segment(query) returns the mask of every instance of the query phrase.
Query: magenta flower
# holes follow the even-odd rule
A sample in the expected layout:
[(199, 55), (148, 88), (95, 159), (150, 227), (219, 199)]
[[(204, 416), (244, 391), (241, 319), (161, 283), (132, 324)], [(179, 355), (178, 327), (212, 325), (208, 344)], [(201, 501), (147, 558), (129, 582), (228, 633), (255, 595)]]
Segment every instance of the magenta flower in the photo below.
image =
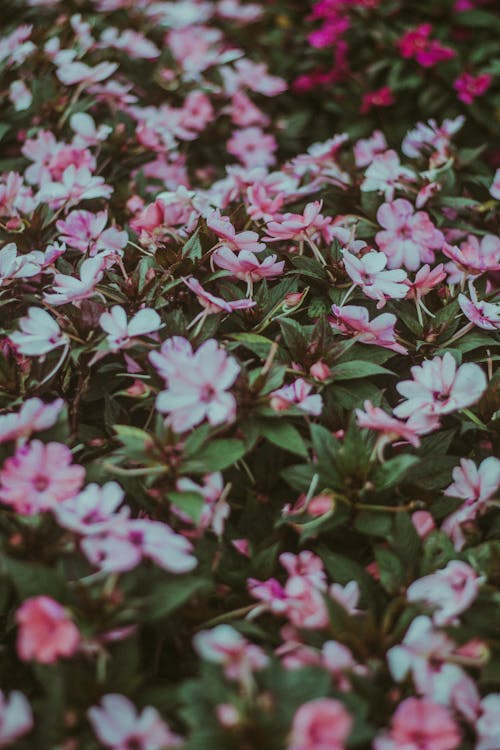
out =
[(476, 98), (484, 94), (490, 87), (492, 80), (492, 75), (488, 73), (483, 73), (475, 76), (465, 71), (454, 81), (453, 86), (457, 93), (458, 99), (464, 103), (469, 105), (473, 103)]
[(396, 341), (394, 328), (396, 323), (396, 317), (390, 313), (383, 313), (370, 321), (368, 310), (361, 306), (347, 305), (340, 307), (332, 304), (332, 315), (329, 320), (333, 329), (350, 336), (355, 336), (359, 343), (375, 345), (390, 349), (401, 354), (406, 354), (407, 350)]
[(101, 705), (90, 708), (87, 714), (90, 722), (100, 742), (112, 750), (166, 750), (173, 747), (178, 747), (181, 743), (181, 738), (173, 734), (156, 709), (150, 706), (145, 707), (140, 714), (129, 699), (122, 695), (116, 694), (107, 694), (101, 700)]
[(229, 625), (222, 624), (210, 630), (202, 630), (194, 636), (194, 646), (199, 655), (204, 659), (210, 662), (223, 665), (225, 675), (230, 679), (243, 681), (247, 680), (251, 672), (261, 669), (267, 665), (269, 659), (260, 648), (248, 642), (239, 632)]
[(85, 471), (83, 467), (72, 463), (72, 453), (68, 447), (60, 443), (53, 442), (45, 444), (38, 440), (34, 440), (17, 450), (16, 454), (6, 460), (0, 473), (0, 500), (5, 504), (11, 506), (18, 514), (31, 515), (51, 509), (58, 503), (73, 497), (78, 493), (84, 481)]
[(456, 624), (458, 615), (467, 610), (478, 595), (480, 585), (484, 582), (484, 578), (478, 576), (468, 564), (457, 560), (451, 560), (446, 567), (413, 582), (407, 589), (407, 599), (411, 602), (423, 601), (427, 605), (434, 608), (433, 621), (438, 626)]
[(353, 723), (352, 718), (342, 703), (336, 699), (326, 698), (319, 698), (304, 703), (295, 714), (293, 719), (290, 740), (286, 750), (345, 750), (345, 743), (351, 731)]
[(55, 600), (46, 596), (36, 596), (25, 600), (16, 613), (16, 621), (18, 625), (17, 648), (18, 657), (24, 661), (34, 660), (44, 664), (51, 664), (55, 662), (61, 657), (69, 657), (76, 652), (80, 644), (80, 634), (77, 627), (68, 616), (65, 609)]
[(454, 750), (460, 744), (461, 738), (459, 729), (451, 714), (447, 708), (433, 701), (423, 698), (410, 697), (400, 703), (392, 717), (390, 729), (375, 739), (373, 746), (375, 750)]
[(31, 730), (33, 726), (33, 714), (29, 703), (24, 694), (15, 690), (8, 695), (0, 690), (0, 747), (8, 746)]
[(429, 39), (433, 29), (432, 24), (421, 24), (421, 25), (405, 33), (397, 43), (402, 57), (407, 59), (414, 58), (423, 68), (432, 67), (438, 63), (447, 60), (456, 56), (456, 51), (443, 45), (437, 40)]
[(367, 297), (377, 300), (377, 309), (383, 308), (387, 299), (403, 299), (407, 294), (408, 289), (405, 282), (407, 278), (406, 272), (402, 270), (384, 270), (388, 261), (387, 256), (382, 252), (370, 252), (358, 257), (344, 249), (343, 256), (345, 269), (355, 286), (360, 286), (363, 292)]
[(412, 380), (403, 381), (396, 386), (398, 392), (407, 399), (394, 409), (395, 416), (404, 418), (418, 412), (434, 416), (447, 414), (469, 407), (480, 399), (487, 387), (486, 377), (482, 369), (475, 363), (466, 363), (457, 368), (454, 357), (450, 352), (446, 352), (444, 356), (424, 361), (422, 365), (411, 367)]
[(387, 85), (379, 89), (365, 93), (363, 96), (360, 111), (363, 114), (368, 113), (372, 108), (385, 107), (391, 106), (395, 101), (392, 91)]
[(322, 412), (323, 402), (321, 395), (317, 394), (311, 394), (313, 386), (300, 377), (293, 383), (282, 387), (274, 391), (270, 394), (271, 402), (271, 407), (276, 411), (282, 411), (294, 406), (304, 412), (318, 417)]
[(385, 231), (378, 232), (375, 237), (378, 247), (388, 257), (387, 267), (391, 269), (404, 267), (414, 271), (418, 270), (423, 263), (433, 263), (435, 258), (434, 250), (441, 249), (444, 243), (444, 236), (434, 225), (426, 212), (419, 211), (415, 213), (412, 204), (404, 199), (398, 199), (390, 203), (385, 203), (377, 210), (377, 219)]
[(160, 412), (169, 414), (167, 421), (176, 432), (184, 432), (206, 419), (213, 425), (220, 424), (234, 420), (236, 409), (235, 397), (226, 391), (235, 381), (240, 369), (236, 361), (219, 348), (216, 341), (212, 339), (205, 341), (194, 354), (189, 343), (184, 339), (177, 337), (164, 342), (161, 353), (154, 352), (150, 354), (151, 361), (167, 379), (168, 387), (157, 396), (157, 407)]

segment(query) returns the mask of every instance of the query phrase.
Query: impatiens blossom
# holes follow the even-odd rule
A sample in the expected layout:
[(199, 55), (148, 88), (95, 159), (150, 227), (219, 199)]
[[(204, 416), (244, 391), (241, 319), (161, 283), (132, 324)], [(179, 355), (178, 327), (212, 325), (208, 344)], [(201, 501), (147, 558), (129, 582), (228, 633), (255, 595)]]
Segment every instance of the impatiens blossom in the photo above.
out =
[(30, 706), (24, 694), (19, 691), (15, 690), (8, 695), (0, 690), (0, 747), (4, 747), (11, 744), (31, 730), (33, 726), (33, 714)]
[(37, 356), (44, 355), (61, 346), (65, 346), (67, 341), (65, 336), (61, 331), (59, 325), (47, 311), (41, 308), (29, 307), (27, 316), (20, 319), (19, 324), (22, 331), (10, 333), (10, 338), (20, 353), (30, 356)]
[(374, 345), (389, 349), (402, 354), (406, 353), (406, 349), (396, 341), (395, 332), (396, 317), (390, 313), (384, 313), (369, 321), (369, 311), (363, 306), (346, 305), (342, 306), (332, 305), (332, 316), (328, 319), (332, 328), (346, 335), (355, 336), (360, 343)]
[(496, 750), (500, 745), (500, 724), (498, 720), (500, 713), (500, 693), (493, 693), (484, 697), (480, 703), (480, 715), (476, 722), (475, 727), (478, 739), (474, 750)]
[(459, 100), (468, 105), (472, 104), (476, 98), (484, 94), (489, 88), (491, 84), (492, 78), (491, 74), (487, 73), (479, 74), (475, 76), (465, 70), (453, 83), (453, 87), (457, 92), (457, 96)]
[(26, 439), (34, 432), (42, 431), (50, 428), (55, 424), (63, 407), (64, 403), (61, 399), (57, 399), (51, 403), (44, 403), (37, 397), (25, 400), (18, 412), (4, 415), (0, 415), (0, 443), (6, 442), (12, 440)]
[(269, 166), (273, 165), (276, 160), (274, 154), (277, 148), (277, 143), (273, 135), (267, 134), (260, 128), (256, 126), (252, 126), (236, 131), (226, 144), (228, 152), (239, 159), (246, 167)]
[(390, 729), (375, 739), (373, 746), (375, 750), (454, 750), (460, 744), (461, 736), (457, 725), (448, 709), (430, 700), (411, 697), (400, 703), (392, 717)]
[(395, 101), (394, 96), (389, 86), (384, 86), (377, 90), (368, 92), (363, 95), (362, 103), (359, 111), (363, 114), (368, 113), (373, 107), (387, 107), (392, 105)]
[(132, 702), (123, 695), (113, 693), (104, 695), (100, 705), (91, 707), (87, 713), (89, 720), (96, 735), (101, 743), (112, 750), (166, 750), (173, 747), (178, 747), (181, 743), (181, 738), (173, 733), (154, 707), (147, 706), (139, 713)]
[(14, 107), (17, 112), (26, 110), (30, 108), (33, 98), (32, 93), (31, 92), (23, 81), (18, 80), (11, 83), (9, 90), (9, 97)]
[(375, 238), (378, 246), (388, 258), (387, 265), (389, 269), (404, 267), (413, 271), (418, 270), (423, 263), (433, 263), (435, 258), (434, 250), (440, 250), (444, 243), (444, 236), (433, 224), (426, 212), (414, 212), (412, 204), (404, 199), (398, 199), (390, 203), (385, 203), (377, 210), (377, 220), (385, 230), (377, 233)]
[(425, 68), (432, 67), (438, 63), (454, 57), (456, 53), (454, 49), (442, 45), (438, 40), (429, 38), (433, 30), (432, 24), (426, 23), (408, 31), (399, 39), (397, 43), (402, 57), (407, 59), (414, 58), (418, 64)]
[(417, 412), (435, 416), (448, 414), (458, 410), (467, 408), (478, 401), (486, 389), (487, 383), (486, 377), (482, 369), (474, 363), (467, 363), (457, 367), (456, 361), (450, 352), (446, 352), (443, 357), (435, 357), (431, 360), (424, 361), (422, 365), (411, 367), (412, 380), (406, 380), (401, 382), (396, 386), (399, 393), (406, 399), (394, 409), (394, 414), (400, 418), (408, 417)]
[(98, 198), (109, 198), (114, 189), (110, 186), (105, 184), (104, 178), (100, 176), (93, 176), (87, 167), (77, 168), (72, 164), (64, 170), (60, 181), (53, 181), (43, 184), (37, 196), (39, 201), (47, 202), (51, 208), (56, 209), (64, 205), (71, 207), (83, 200), (88, 200)]
[(15, 243), (7, 243), (0, 251), (0, 287), (13, 279), (21, 279), (31, 277), (39, 273), (40, 269), (39, 265), (33, 262), (32, 256), (26, 255), (18, 255)]
[(0, 501), (14, 509), (17, 513), (31, 515), (51, 509), (58, 503), (75, 496), (80, 489), (86, 472), (83, 467), (72, 463), (72, 453), (68, 447), (60, 443), (53, 442), (45, 444), (38, 440), (33, 440), (17, 450), (15, 454), (6, 460), (0, 472)]
[(125, 310), (120, 305), (116, 305), (111, 308), (110, 312), (106, 312), (102, 314), (99, 320), (100, 327), (106, 332), (108, 345), (112, 352), (116, 352), (133, 344), (135, 338), (157, 331), (161, 326), (161, 320), (159, 315), (154, 310), (147, 308), (140, 310), (128, 321)]
[(382, 131), (376, 129), (369, 138), (363, 139), (359, 139), (354, 146), (354, 155), (356, 166), (361, 167), (368, 166), (376, 155), (386, 151), (388, 147), (385, 137)]
[(375, 191), (384, 193), (386, 201), (392, 201), (396, 189), (404, 190), (407, 183), (412, 183), (415, 179), (415, 175), (413, 171), (401, 165), (398, 155), (394, 150), (389, 150), (382, 153), (376, 154), (365, 172), (365, 178), (361, 186), (361, 190), (366, 192)]
[(290, 738), (287, 750), (345, 750), (345, 743), (352, 729), (353, 721), (349, 713), (340, 701), (330, 698), (320, 698), (304, 703), (295, 713), (292, 724)]
[(223, 312), (230, 313), (236, 310), (247, 309), (255, 306), (256, 301), (248, 299), (240, 299), (228, 301), (220, 297), (215, 296), (203, 288), (199, 281), (193, 277), (183, 278), (184, 283), (197, 297), (200, 304), (204, 309), (201, 316)]
[(483, 301), (478, 300), (477, 294), (471, 283), (469, 286), (470, 299), (465, 295), (461, 293), (458, 297), (458, 302), (462, 311), (469, 321), (478, 327), (486, 330), (493, 331), (500, 328), (500, 304)]
[(245, 680), (251, 672), (261, 669), (267, 665), (268, 659), (264, 652), (257, 646), (248, 642), (240, 633), (231, 626), (222, 624), (210, 630), (201, 631), (194, 636), (194, 647), (203, 659), (223, 666), (225, 674), (229, 679), (240, 680)]
[(479, 588), (484, 579), (478, 577), (474, 570), (467, 564), (461, 561), (453, 560), (444, 568), (413, 582), (407, 589), (407, 595), (408, 601), (415, 602), (422, 601), (434, 609), (433, 620), (436, 625), (448, 625), (457, 622), (457, 617), (469, 608), (478, 594)]
[(162, 391), (157, 397), (157, 408), (160, 412), (169, 414), (167, 421), (176, 432), (184, 432), (206, 419), (212, 426), (234, 420), (236, 409), (236, 400), (228, 391), (235, 381), (240, 369), (238, 364), (221, 349), (213, 339), (205, 341), (195, 353), (186, 339), (175, 337), (163, 343), (161, 353), (151, 352), (150, 359), (153, 364), (167, 380), (167, 390)]
[(56, 224), (57, 228), (60, 233), (60, 241), (65, 243), (69, 247), (74, 248), (83, 253), (87, 253), (91, 257), (100, 251), (105, 251), (118, 253), (124, 249), (128, 239), (127, 233), (120, 231), (114, 227), (105, 228), (108, 221), (108, 211), (102, 211), (95, 214), (85, 210), (74, 210), (69, 213), (64, 220), (58, 220)]
[(401, 148), (404, 154), (412, 158), (416, 158), (429, 151), (435, 157), (445, 158), (448, 153), (452, 136), (461, 129), (465, 122), (465, 118), (462, 114), (453, 119), (445, 119), (439, 126), (435, 119), (430, 119), (426, 123), (418, 122), (415, 128), (408, 131), (403, 140)]
[(81, 265), (79, 271), (79, 278), (74, 276), (58, 273), (54, 274), (53, 292), (46, 293), (44, 298), (46, 302), (56, 306), (66, 304), (70, 302), (76, 304), (94, 295), (96, 286), (102, 278), (106, 262), (105, 256), (101, 253), (100, 255), (84, 260)]
[(207, 227), (213, 231), (222, 241), (221, 244), (228, 247), (234, 251), (245, 250), (254, 253), (259, 252), (265, 249), (265, 244), (259, 240), (259, 236), (257, 232), (246, 230), (238, 233), (230, 220), (226, 217), (220, 215), (220, 212), (215, 211), (207, 216)]
[(476, 277), (486, 272), (500, 271), (500, 238), (494, 235), (487, 234), (480, 239), (473, 235), (468, 235), (467, 240), (461, 243), (459, 247), (445, 243), (442, 249), (443, 253), (454, 262), (445, 267), (449, 274), (448, 283), (456, 283), (461, 281), (464, 273), (472, 277)]
[(425, 421), (420, 418), (416, 419), (411, 416), (406, 423), (393, 417), (382, 409), (374, 406), (369, 400), (364, 402), (364, 412), (360, 409), (356, 409), (357, 423), (360, 427), (370, 429), (379, 432), (384, 443), (388, 442), (392, 442), (398, 439), (409, 442), (413, 447), (420, 447), (420, 440), (419, 436), (428, 432), (438, 426), (437, 420), (431, 418)]
[(491, 187), (490, 188), (490, 192), (491, 196), (497, 200), (500, 200), (500, 168), (496, 170)]
[(270, 394), (271, 400), (271, 407), (276, 411), (282, 411), (294, 406), (304, 412), (316, 416), (321, 414), (323, 403), (321, 395), (317, 394), (311, 394), (313, 387), (300, 377), (292, 384), (284, 386)]
[(80, 632), (68, 615), (65, 609), (55, 600), (47, 596), (36, 596), (25, 600), (16, 613), (16, 621), (18, 626), (17, 651), (19, 658), (25, 661), (33, 660), (45, 664), (51, 664), (55, 662), (61, 657), (68, 657), (75, 653), (80, 644)]
[(251, 296), (253, 288), (253, 283), (265, 278), (275, 278), (283, 273), (284, 265), (284, 261), (277, 261), (277, 256), (273, 254), (268, 256), (261, 261), (258, 260), (254, 253), (244, 250), (240, 251), (237, 256), (227, 247), (222, 246), (213, 253), (212, 258), (213, 263), (223, 269), (227, 270), (236, 278), (246, 281), (247, 285), (247, 294)]
[(402, 270), (385, 270), (387, 263), (387, 256), (382, 252), (369, 252), (364, 255), (357, 257), (344, 249), (343, 256), (345, 270), (356, 286), (359, 286), (367, 297), (378, 301), (377, 308), (383, 307), (388, 299), (402, 299), (407, 295), (406, 272)]

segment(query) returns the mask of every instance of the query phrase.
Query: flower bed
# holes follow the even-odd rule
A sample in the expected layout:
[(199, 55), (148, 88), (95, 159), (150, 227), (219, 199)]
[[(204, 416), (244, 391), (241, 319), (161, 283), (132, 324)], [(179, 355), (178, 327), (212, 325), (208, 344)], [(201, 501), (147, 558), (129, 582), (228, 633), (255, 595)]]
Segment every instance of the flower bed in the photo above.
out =
[(315, 3), (182, 0), (8, 0), (0, 52), (3, 97), (0, 118), (0, 537), (2, 553), (2, 679), (0, 683), (0, 746), (49, 750), (253, 750), (499, 750), (500, 648), (498, 637), (500, 530), (498, 511), (500, 396), (499, 359), (500, 198), (498, 9), (488, 0), (440, 0), (431, 6), (394, 0), (321, 0)]

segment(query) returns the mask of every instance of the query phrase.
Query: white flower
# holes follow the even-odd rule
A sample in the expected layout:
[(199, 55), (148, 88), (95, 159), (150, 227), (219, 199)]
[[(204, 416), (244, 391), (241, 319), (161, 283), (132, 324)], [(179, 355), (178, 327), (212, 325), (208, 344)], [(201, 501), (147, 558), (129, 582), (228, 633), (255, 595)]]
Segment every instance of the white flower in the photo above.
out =
[(107, 338), (110, 349), (115, 352), (128, 346), (133, 338), (156, 331), (161, 327), (161, 321), (160, 317), (154, 310), (147, 308), (138, 311), (128, 323), (125, 310), (121, 306), (117, 305), (112, 307), (111, 311), (102, 314), (99, 321), (100, 325), (107, 334)]
[(28, 311), (28, 316), (21, 318), (19, 322), (21, 330), (21, 332), (15, 332), (10, 335), (10, 339), (15, 345), (20, 353), (30, 356), (38, 356), (43, 355), (61, 346), (65, 345), (67, 341), (58, 324), (47, 311), (41, 308), (30, 307)]

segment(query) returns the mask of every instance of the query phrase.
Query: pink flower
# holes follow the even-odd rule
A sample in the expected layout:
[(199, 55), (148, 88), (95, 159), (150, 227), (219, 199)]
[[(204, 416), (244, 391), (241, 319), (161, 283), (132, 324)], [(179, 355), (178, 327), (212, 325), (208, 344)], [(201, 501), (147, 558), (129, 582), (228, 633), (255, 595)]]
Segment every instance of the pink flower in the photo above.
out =
[(117, 352), (132, 345), (137, 337), (152, 333), (158, 330), (162, 326), (160, 316), (153, 310), (149, 308), (140, 309), (128, 322), (125, 310), (119, 304), (112, 307), (110, 312), (106, 312), (101, 315), (99, 319), (99, 323), (107, 335), (107, 340), (109, 347), (112, 352)]
[(7, 243), (0, 251), (0, 287), (15, 279), (19, 279), (28, 278), (37, 275), (40, 271), (40, 266), (34, 262), (32, 256), (26, 255), (17, 255), (17, 246), (13, 243)]
[(12, 507), (18, 514), (31, 515), (51, 509), (58, 503), (75, 496), (80, 489), (84, 480), (85, 471), (82, 466), (72, 464), (72, 453), (68, 447), (60, 443), (53, 442), (45, 444), (38, 440), (34, 440), (17, 450), (16, 454), (6, 460), (0, 473), (0, 501)]
[(287, 750), (344, 750), (346, 741), (351, 731), (353, 722), (351, 717), (344, 706), (340, 701), (329, 698), (319, 698), (305, 703), (295, 713), (293, 720), (290, 739)]
[(88, 113), (82, 112), (72, 114), (69, 120), (70, 126), (75, 134), (73, 138), (73, 144), (78, 147), (84, 148), (93, 145), (97, 145), (101, 142), (106, 140), (112, 131), (111, 125), (101, 125), (97, 128), (93, 118)]
[(414, 512), (411, 517), (412, 522), (419, 537), (422, 539), (426, 538), (430, 532), (436, 528), (434, 519), (430, 513), (422, 510)]
[(181, 745), (181, 738), (173, 734), (156, 709), (150, 706), (145, 707), (140, 714), (129, 699), (119, 694), (106, 694), (101, 701), (101, 705), (90, 708), (87, 714), (90, 722), (98, 738), (105, 746), (114, 750), (165, 750)]
[(500, 271), (500, 238), (494, 235), (487, 234), (480, 239), (473, 235), (468, 235), (467, 240), (458, 247), (444, 243), (442, 252), (454, 262), (447, 264), (446, 269), (449, 274), (448, 283), (453, 284), (462, 282), (464, 273), (474, 277), (486, 272)]
[(8, 695), (0, 690), (0, 748), (9, 745), (31, 730), (33, 726), (33, 716), (31, 708), (24, 694), (15, 690)]
[(438, 157), (442, 160), (448, 156), (452, 136), (461, 129), (465, 121), (465, 117), (462, 114), (453, 119), (445, 119), (439, 126), (435, 119), (430, 119), (426, 123), (418, 122), (414, 129), (409, 130), (405, 136), (402, 143), (402, 150), (405, 155), (414, 158), (420, 157), (426, 150), (431, 151), (434, 161)]
[(366, 114), (374, 107), (387, 107), (394, 104), (395, 100), (391, 90), (387, 85), (374, 91), (368, 92), (363, 95), (360, 111), (362, 114)]
[(256, 126), (252, 126), (239, 130), (235, 131), (227, 143), (227, 151), (232, 155), (236, 157), (243, 163), (245, 167), (272, 166), (276, 161), (274, 153), (277, 149), (277, 142), (273, 135), (267, 134), (260, 128)]
[(223, 665), (225, 674), (229, 679), (245, 681), (253, 671), (261, 669), (267, 665), (269, 659), (260, 648), (248, 642), (239, 632), (229, 625), (222, 624), (210, 630), (202, 630), (194, 636), (194, 646), (199, 655), (204, 659), (210, 662)]
[(271, 403), (271, 407), (276, 411), (286, 410), (293, 406), (306, 413), (315, 416), (320, 416), (323, 405), (322, 397), (318, 394), (310, 395), (313, 386), (301, 378), (292, 383), (270, 393)]
[(376, 154), (365, 172), (365, 178), (361, 186), (361, 191), (365, 192), (374, 191), (383, 192), (387, 201), (393, 201), (395, 189), (406, 189), (406, 183), (415, 181), (415, 173), (411, 170), (401, 165), (398, 154), (393, 150), (389, 150), (382, 153)]
[(30, 398), (23, 402), (19, 412), (4, 415), (0, 415), (0, 443), (13, 440), (26, 439), (34, 432), (43, 431), (50, 428), (55, 424), (64, 405), (63, 399), (57, 399), (49, 404), (45, 404), (38, 398)]
[(225, 353), (213, 339), (206, 340), (194, 354), (188, 341), (179, 337), (175, 337), (163, 343), (161, 353), (153, 352), (150, 355), (151, 362), (160, 370), (161, 375), (167, 374), (168, 388), (160, 393), (157, 398), (157, 407), (159, 411), (170, 415), (167, 421), (176, 432), (184, 432), (206, 419), (213, 425), (222, 424), (233, 420), (236, 412), (236, 402), (234, 396), (226, 391), (235, 381), (240, 369), (236, 361)]
[(483, 329), (492, 331), (500, 328), (500, 305), (497, 303), (489, 303), (485, 301), (479, 301), (475, 290), (472, 284), (469, 284), (469, 290), (471, 299), (469, 299), (463, 294), (458, 295), (458, 302), (462, 311), (469, 321), (478, 327)]
[(19, 324), (22, 331), (11, 333), (9, 338), (16, 347), (19, 352), (28, 356), (42, 356), (61, 346), (67, 346), (67, 338), (61, 331), (58, 324), (50, 314), (45, 310), (41, 308), (30, 307), (28, 310), (28, 315), (20, 319)]
[(16, 613), (16, 621), (18, 626), (17, 651), (19, 658), (25, 661), (33, 660), (45, 664), (51, 664), (55, 662), (61, 657), (69, 657), (76, 652), (80, 644), (80, 634), (77, 627), (68, 616), (65, 609), (55, 600), (46, 596), (36, 596), (25, 600)]
[(100, 63), (94, 67), (89, 66), (80, 61), (68, 62), (64, 61), (57, 69), (56, 74), (60, 81), (66, 86), (78, 84), (82, 84), (86, 87), (91, 84), (102, 81), (112, 75), (118, 67), (118, 63), (104, 62)]
[(439, 283), (447, 277), (442, 263), (431, 269), (427, 263), (420, 268), (416, 274), (413, 282), (407, 279), (409, 289), (407, 297), (411, 299), (419, 299), (427, 294), (437, 287)]
[(493, 198), (500, 201), (500, 168), (496, 170), (493, 180), (493, 182), (490, 188), (490, 193)]
[(13, 105), (16, 112), (23, 111), (30, 108), (33, 98), (33, 97), (31, 92), (22, 80), (17, 80), (12, 82), (9, 88), (9, 97)]
[(376, 129), (368, 139), (361, 139), (356, 142), (354, 146), (354, 152), (355, 162), (357, 167), (364, 167), (369, 165), (373, 160), (375, 156), (386, 151), (388, 147), (385, 137), (382, 131)]
[(411, 697), (403, 701), (396, 710), (392, 718), (390, 730), (374, 740), (374, 750), (454, 750), (460, 743), (461, 739), (459, 730), (449, 711), (444, 707), (430, 700)]
[(214, 211), (208, 215), (206, 220), (208, 229), (209, 228), (224, 242), (220, 243), (235, 251), (244, 250), (256, 253), (265, 249), (265, 244), (259, 241), (259, 236), (256, 232), (247, 230), (242, 232), (237, 233), (235, 228), (228, 218), (220, 215), (219, 211)]
[(57, 209), (64, 205), (71, 207), (83, 200), (99, 198), (109, 198), (113, 191), (112, 187), (105, 184), (104, 178), (100, 176), (93, 176), (87, 167), (77, 168), (72, 164), (64, 170), (60, 181), (49, 181), (42, 184), (37, 196), (39, 201), (48, 203), (52, 209)]
[(251, 296), (253, 289), (253, 282), (266, 278), (274, 278), (282, 274), (285, 262), (276, 260), (277, 256), (273, 254), (268, 256), (261, 261), (258, 260), (254, 253), (244, 250), (240, 251), (237, 255), (227, 247), (223, 246), (215, 251), (212, 256), (212, 261), (218, 266), (230, 272), (230, 274), (236, 278), (247, 282), (247, 295)]
[(331, 217), (326, 218), (321, 215), (322, 201), (316, 201), (307, 204), (302, 214), (286, 213), (275, 220), (268, 223), (266, 229), (269, 236), (265, 238), (268, 241), (292, 240), (299, 241), (313, 237), (327, 224), (331, 224)]
[[(177, 480), (176, 485), (176, 491), (183, 493), (197, 493), (203, 498), (204, 504), (198, 524), (199, 529), (205, 529), (211, 527), (216, 534), (221, 535), (224, 530), (224, 524), (230, 512), (230, 508), (223, 495), (224, 485), (224, 481), (221, 472), (214, 472), (203, 477), (203, 484), (198, 484), (189, 478), (183, 477)], [(179, 508), (173, 505), (172, 510), (179, 518), (188, 523), (193, 523), (193, 519)]]
[(453, 87), (457, 92), (457, 96), (459, 100), (468, 105), (472, 104), (477, 97), (485, 93), (491, 85), (492, 75), (488, 73), (479, 74), (476, 76), (464, 71), (453, 83)]
[(478, 736), (478, 740), (474, 750), (496, 750), (500, 745), (500, 725), (498, 719), (500, 712), (500, 693), (486, 695), (480, 702), (480, 715), (476, 722), (475, 727)]
[(407, 58), (414, 58), (423, 67), (431, 67), (442, 61), (452, 58), (456, 56), (455, 50), (444, 46), (438, 41), (429, 38), (433, 28), (431, 24), (421, 24), (421, 25), (405, 33), (397, 43), (402, 57)]
[(407, 350), (396, 341), (394, 329), (397, 317), (389, 313), (383, 313), (370, 321), (368, 310), (361, 306), (345, 305), (341, 307), (332, 304), (332, 317), (328, 320), (333, 329), (350, 336), (354, 335), (359, 343), (375, 345), (390, 349), (398, 353), (406, 354)]
[(230, 313), (236, 310), (243, 309), (248, 309), (255, 306), (255, 301), (248, 299), (240, 299), (229, 301), (214, 295), (204, 289), (198, 280), (192, 277), (182, 279), (188, 288), (196, 295), (199, 302), (205, 310), (201, 315), (212, 314), (223, 312)]
[(419, 211), (415, 213), (412, 204), (404, 199), (398, 199), (392, 202), (383, 204), (377, 211), (377, 220), (385, 230), (377, 233), (375, 238), (378, 246), (388, 258), (387, 267), (391, 269), (404, 267), (414, 271), (420, 268), (423, 263), (433, 263), (435, 258), (434, 251), (442, 248), (444, 241), (444, 236), (434, 225), (426, 212)]
[(474, 363), (466, 363), (457, 368), (454, 357), (450, 352), (446, 352), (444, 356), (424, 361), (422, 365), (411, 367), (412, 380), (403, 381), (396, 386), (399, 393), (407, 399), (394, 409), (394, 415), (404, 418), (418, 412), (434, 416), (446, 414), (469, 407), (480, 399), (487, 387), (486, 377), (482, 369)]
[(362, 256), (358, 257), (343, 249), (343, 258), (345, 270), (356, 286), (360, 286), (363, 292), (367, 297), (377, 300), (377, 309), (383, 308), (387, 299), (402, 299), (407, 295), (406, 272), (402, 270), (384, 270), (388, 260), (386, 255), (382, 252), (369, 252)]
[(355, 410), (358, 426), (374, 430), (381, 433), (390, 442), (401, 438), (415, 447), (419, 447), (420, 443), (419, 435), (421, 432), (419, 428), (412, 426), (411, 419), (406, 423), (397, 419), (386, 413), (383, 409), (375, 406), (368, 400), (364, 402), (364, 411), (357, 409)]
[(109, 215), (106, 210), (96, 213), (84, 210), (76, 210), (69, 213), (65, 219), (56, 221), (57, 230), (61, 233), (59, 240), (83, 253), (88, 253), (90, 257), (95, 256), (101, 250), (116, 253), (122, 252), (128, 240), (127, 232), (119, 231), (115, 226), (105, 229)]
[(467, 610), (478, 595), (480, 585), (484, 582), (484, 578), (478, 577), (473, 569), (467, 564), (461, 561), (453, 560), (444, 568), (413, 582), (407, 589), (407, 599), (411, 602), (423, 601), (429, 606), (434, 608), (433, 620), (435, 624), (440, 626), (456, 624), (458, 615)]
[(79, 278), (71, 275), (67, 275), (60, 273), (54, 273), (54, 279), (53, 292), (45, 293), (44, 300), (50, 304), (56, 306), (71, 303), (75, 304), (94, 295), (96, 286), (102, 279), (107, 262), (108, 257), (107, 253), (102, 253), (94, 257), (88, 258), (82, 262), (79, 271)]

